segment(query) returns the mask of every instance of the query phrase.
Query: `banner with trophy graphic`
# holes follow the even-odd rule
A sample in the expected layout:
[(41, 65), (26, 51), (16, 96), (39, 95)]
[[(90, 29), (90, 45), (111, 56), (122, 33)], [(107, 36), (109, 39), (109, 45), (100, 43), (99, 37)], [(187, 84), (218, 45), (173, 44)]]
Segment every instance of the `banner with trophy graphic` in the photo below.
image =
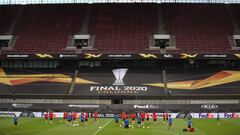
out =
[[(105, 96), (119, 95), (142, 96), (160, 96), (167, 93), (174, 95), (189, 94), (225, 94), (223, 95), (232, 94), (240, 94), (240, 70), (216, 70), (212, 71), (208, 70), (199, 71), (181, 70), (173, 70), (175, 71), (166, 70), (166, 84), (163, 83), (162, 69), (154, 68), (128, 68), (124, 67), (116, 68), (106, 68), (80, 68), (78, 74), (74, 81), (75, 85), (71, 94), (75, 95), (90, 96), (96, 96), (100, 95)], [(0, 94), (41, 94), (54, 95), (59, 94), (65, 95), (69, 90), (74, 74), (74, 70), (59, 69), (49, 70), (38, 69), (30, 70), (8, 69), (0, 69)], [(167, 89), (163, 88), (167, 85)]]
[[(79, 89), (88, 89), (89, 86), (89, 92), (94, 95), (94, 94), (111, 95), (121, 95), (128, 94), (126, 95), (141, 94), (147, 94), (148, 90), (149, 90), (149, 86), (144, 85), (142, 80), (138, 77), (137, 76), (141, 74), (139, 71), (126, 68), (119, 68), (115, 69), (107, 69), (103, 72), (101, 72), (94, 74), (94, 73), (91, 75), (96, 75), (96, 80), (89, 85), (88, 86), (76, 85), (74, 86), (76, 87), (74, 92), (77, 94), (79, 91)], [(100, 76), (104, 77), (102, 79), (97, 77), (97, 76), (102, 77)], [(91, 77), (93, 76), (87, 76), (86, 77), (86, 78)], [(150, 79), (150, 73), (148, 76), (149, 76)], [(134, 76), (136, 76), (135, 80), (134, 77)], [(159, 73), (156, 74), (160, 75)], [(160, 78), (157, 79), (160, 80)]]

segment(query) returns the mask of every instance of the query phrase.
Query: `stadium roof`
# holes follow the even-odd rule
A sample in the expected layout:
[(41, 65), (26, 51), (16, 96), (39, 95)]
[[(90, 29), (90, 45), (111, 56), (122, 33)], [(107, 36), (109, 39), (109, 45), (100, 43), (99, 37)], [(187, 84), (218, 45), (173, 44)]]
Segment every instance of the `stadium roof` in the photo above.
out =
[(64, 4), (81, 3), (85, 3), (89, 4), (98, 3), (160, 3), (158, 4), (165, 3), (208, 3), (225, 4), (235, 4), (240, 3), (240, 0), (0, 0), (0, 5), (12, 5), (19, 4), (23, 5), (30, 4)]

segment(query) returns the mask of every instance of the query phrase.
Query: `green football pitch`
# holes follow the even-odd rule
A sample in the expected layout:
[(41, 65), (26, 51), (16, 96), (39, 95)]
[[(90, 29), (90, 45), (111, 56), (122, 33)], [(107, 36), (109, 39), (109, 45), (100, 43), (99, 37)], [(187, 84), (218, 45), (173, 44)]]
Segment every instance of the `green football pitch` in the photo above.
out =
[(13, 125), (13, 118), (0, 118), (0, 135), (128, 135), (126, 134), (135, 135), (240, 135), (240, 119), (220, 119), (220, 125), (218, 125), (216, 119), (192, 119), (193, 125), (196, 131), (193, 133), (187, 132), (183, 132), (182, 129), (187, 127), (187, 120), (181, 119), (173, 119), (173, 124), (169, 131), (168, 126), (163, 124), (162, 120), (157, 122), (155, 126), (151, 121), (147, 124), (146, 122), (144, 129), (143, 127), (139, 128), (135, 125), (134, 128), (125, 129), (117, 125), (113, 119), (102, 118), (95, 126), (93, 120), (94, 119), (90, 119), (88, 123), (84, 123), (87, 125), (81, 126), (69, 126), (61, 119), (54, 119), (54, 124), (46, 124), (43, 118), (19, 118), (18, 125), (16, 126)]

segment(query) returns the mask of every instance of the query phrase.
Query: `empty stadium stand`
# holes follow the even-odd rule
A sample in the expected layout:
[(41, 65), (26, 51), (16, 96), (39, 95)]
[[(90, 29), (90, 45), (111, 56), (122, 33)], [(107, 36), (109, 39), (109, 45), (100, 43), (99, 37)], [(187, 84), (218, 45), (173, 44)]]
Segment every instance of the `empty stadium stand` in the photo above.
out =
[[(88, 29), (84, 28), (90, 35), (94, 37), (94, 45), (92, 50), (85, 50), (82, 52), (107, 53), (133, 53), (146, 52), (159, 53), (159, 50), (153, 50), (149, 49), (149, 36), (156, 34), (160, 23), (158, 18), (159, 6), (162, 12), (161, 14), (162, 18), (161, 23), (164, 22), (164, 27), (161, 27), (165, 33), (174, 36), (176, 43), (176, 49), (166, 51), (173, 53), (224, 53), (239, 52), (239, 50), (232, 50), (229, 39), (234, 34), (234, 29), (229, 12), (225, 5), (183, 4), (169, 4), (163, 5), (145, 4), (106, 4), (102, 5), (97, 4), (93, 5), (47, 5), (9, 6), (0, 6), (1, 15), (0, 24), (0, 35), (12, 34), (16, 40), (14, 44), (13, 50), (7, 50), (1, 52), (5, 53), (21, 52), (28, 53), (52, 53), (69, 52), (65, 50), (69, 42), (69, 36), (81, 33), (82, 27), (88, 25)], [(87, 7), (91, 7), (91, 11), (90, 18), (85, 20), (89, 20), (89, 22), (84, 22), (85, 13)], [(235, 18), (240, 26), (239, 14), (236, 12)], [(239, 11), (239, 7), (235, 5), (233, 11)], [(230, 5), (228, 8), (232, 8)]]
[(11, 28), (14, 21), (14, 20), (17, 16), (16, 12), (18, 12), (19, 11), (21, 7), (20, 6), (16, 7), (10, 6), (1, 6), (0, 9), (0, 17), (1, 15), (0, 22), (0, 35), (11, 34), (10, 29)]
[(13, 34), (18, 37), (17, 41), (14, 47), (16, 51), (33, 53), (36, 52), (61, 52), (66, 47), (69, 35), (73, 35), (78, 33), (80, 31), (84, 12), (84, 6), (68, 5), (53, 5), (55, 6), (45, 5), (41, 6), (37, 5), (38, 6), (30, 6), (24, 7), (23, 6), (24, 10), (19, 19), (15, 27)]
[(205, 5), (192, 5), (186, 4), (188, 5), (177, 5), (165, 6), (163, 9), (164, 14), (165, 28), (168, 33), (172, 35), (176, 35), (176, 47), (180, 49), (181, 52), (196, 53), (206, 53), (213, 52), (215, 53), (228, 52), (231, 50), (227, 35), (228, 36), (233, 35), (233, 30), (231, 22), (226, 10), (225, 6)]
[(144, 6), (146, 5), (104, 5), (102, 6), (95, 6), (92, 14), (89, 28), (91, 34), (96, 35), (94, 47), (97, 48), (97, 51), (109, 53), (129, 53), (144, 52), (148, 47), (148, 36), (155, 33), (156, 27), (156, 8), (152, 5)]

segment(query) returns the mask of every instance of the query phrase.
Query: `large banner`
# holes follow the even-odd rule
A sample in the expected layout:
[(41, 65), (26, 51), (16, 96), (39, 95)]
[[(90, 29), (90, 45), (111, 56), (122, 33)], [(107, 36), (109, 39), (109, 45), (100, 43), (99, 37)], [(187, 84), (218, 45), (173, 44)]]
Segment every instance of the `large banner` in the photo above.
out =
[[(240, 71), (236, 70), (228, 70), (208, 71), (207, 69), (204, 71), (167, 71), (166, 78), (166, 85), (163, 82), (162, 70), (155, 68), (89, 68), (85, 69), (80, 69), (75, 81), (75, 87), (72, 93), (74, 95), (101, 95), (105, 96), (118, 95), (147, 96), (161, 96), (166, 92), (163, 86), (166, 86), (167, 90), (171, 95), (192, 94), (240, 94)], [(66, 94), (68, 91), (72, 82), (73, 72), (75, 71), (57, 70), (16, 70), (6, 70), (0, 69), (0, 93), (5, 94), (9, 93), (22, 94)]]

